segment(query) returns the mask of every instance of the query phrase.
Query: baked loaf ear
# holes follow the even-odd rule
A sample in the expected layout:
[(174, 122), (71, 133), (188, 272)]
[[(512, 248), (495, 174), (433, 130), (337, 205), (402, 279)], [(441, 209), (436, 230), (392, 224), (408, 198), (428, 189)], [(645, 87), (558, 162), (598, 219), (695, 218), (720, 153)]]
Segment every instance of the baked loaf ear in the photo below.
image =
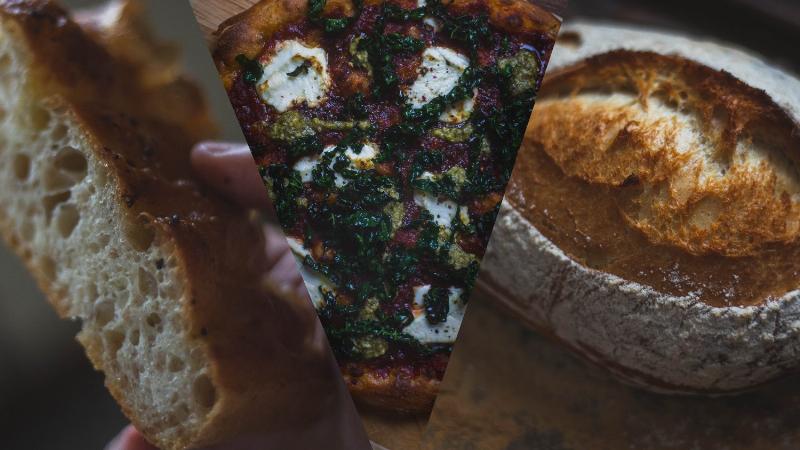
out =
[(800, 361), (800, 172), (800, 81), (738, 50), (670, 35), (608, 26), (579, 24), (565, 27), (555, 51), (484, 264), (484, 281), (510, 309), (592, 360), (606, 366), (629, 381), (662, 391), (719, 393), (748, 388), (796, 369)]
[(315, 422), (315, 411), (299, 410), (310, 404), (323, 405), (340, 384), (326, 346), (319, 346), (317, 355), (308, 355), (317, 319), (312, 308), (300, 312), (301, 300), (263, 291), (261, 277), (265, 269), (263, 235), (248, 214), (195, 184), (189, 168), (189, 152), (193, 143), (208, 136), (211, 127), (201, 93), (189, 82), (172, 76), (144, 82), (133, 58), (122, 57), (105, 46), (104, 33), (87, 34), (58, 7), (47, 1), (0, 1), (0, 233), (30, 269), (60, 315), (82, 321), (79, 338), (93, 364), (105, 374), (106, 385), (133, 423), (154, 443), (165, 449), (207, 446), (230, 438), (294, 426), (298, 417)]

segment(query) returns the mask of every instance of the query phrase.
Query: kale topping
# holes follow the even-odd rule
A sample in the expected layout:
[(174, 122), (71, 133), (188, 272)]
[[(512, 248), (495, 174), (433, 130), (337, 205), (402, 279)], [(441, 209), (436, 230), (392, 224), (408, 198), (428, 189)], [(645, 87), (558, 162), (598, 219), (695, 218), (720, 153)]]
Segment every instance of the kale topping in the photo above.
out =
[(453, 16), (448, 12), (446, 7), (441, 0), (428, 0), (426, 9), (429, 15), (439, 20), (442, 24), (442, 32), (447, 35), (453, 40), (463, 45), (469, 49), (474, 59), (482, 42), (488, 40), (492, 35), (491, 29), (486, 15), (482, 15), (472, 16), (468, 15), (462, 16)]
[[(266, 170), (266, 174), (271, 179), (273, 199), (277, 215), (280, 222), (284, 229), (290, 228), (295, 224), (297, 206), (296, 201), (303, 189), (303, 185), (299, 173), (293, 170), (284, 164), (272, 164)], [(262, 168), (262, 177), (265, 175)]]
[(249, 59), (245, 54), (240, 54), (236, 56), (236, 61), (242, 69), (242, 76), (244, 81), (249, 84), (256, 84), (261, 78), (263, 74), (263, 67), (255, 60)]
[(311, 66), (311, 62), (308, 60), (304, 60), (300, 65), (290, 72), (287, 73), (287, 76), (292, 77), (296, 77), (300, 75), (304, 75), (308, 73), (308, 71)]
[[(308, 17), (311, 22), (322, 27), (328, 33), (335, 33), (343, 31), (346, 28), (354, 21), (358, 14), (352, 18), (327, 18), (322, 16), (327, 0), (309, 0)], [(354, 1), (357, 11), (360, 11), (362, 7), (362, 0), (356, 0)]]
[(432, 324), (442, 323), (446, 321), (449, 311), (449, 293), (448, 289), (436, 287), (432, 287), (429, 292), (425, 294), (423, 298), (427, 320)]
[(360, 321), (349, 321), (342, 327), (326, 327), (326, 331), (329, 341), (333, 344), (332, 347), (345, 356), (360, 359), (361, 355), (354, 347), (353, 337), (373, 336), (382, 338), (393, 344), (407, 347), (412, 349), (423, 355), (427, 355), (431, 353), (429, 349), (412, 336), (385, 325), (378, 321)]

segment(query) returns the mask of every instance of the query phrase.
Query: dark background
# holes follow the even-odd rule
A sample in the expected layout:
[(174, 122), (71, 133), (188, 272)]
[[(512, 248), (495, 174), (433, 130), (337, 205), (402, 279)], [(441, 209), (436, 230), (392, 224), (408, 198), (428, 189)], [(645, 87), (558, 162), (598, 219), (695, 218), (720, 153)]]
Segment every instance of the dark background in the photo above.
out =
[(774, 63), (800, 73), (800, 0), (596, 0), (570, 0), (565, 17), (566, 22), (577, 17), (655, 27), (675, 31), (683, 31), (700, 38), (712, 38), (745, 47), (764, 56)]

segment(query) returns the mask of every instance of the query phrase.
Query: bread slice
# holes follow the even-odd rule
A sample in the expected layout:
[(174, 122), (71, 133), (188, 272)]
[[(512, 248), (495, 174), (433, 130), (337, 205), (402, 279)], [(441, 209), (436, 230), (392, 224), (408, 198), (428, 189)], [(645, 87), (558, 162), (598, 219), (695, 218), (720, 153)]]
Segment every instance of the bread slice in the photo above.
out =
[(327, 347), (313, 331), (317, 325), (313, 307), (291, 296), (264, 290), (261, 277), (265, 269), (263, 238), (259, 225), (246, 213), (195, 183), (189, 167), (189, 148), (213, 130), (200, 91), (181, 77), (141, 77), (137, 58), (105, 46), (108, 27), (86, 33), (59, 7), (48, 1), (0, 1), (0, 233), (26, 264), (60, 315), (82, 321), (79, 339), (96, 368), (104, 372), (107, 386), (128, 417), (152, 442), (165, 450), (204, 446), (225, 440), (313, 422), (329, 407), (308, 410), (308, 405), (329, 405), (341, 385)]
[(739, 50), (681, 37), (614, 26), (575, 24), (563, 28), (484, 263), (484, 282), (502, 298), (503, 303), (532, 324), (629, 381), (658, 391), (723, 393), (749, 388), (797, 369), (800, 364), (800, 132), (800, 80)]

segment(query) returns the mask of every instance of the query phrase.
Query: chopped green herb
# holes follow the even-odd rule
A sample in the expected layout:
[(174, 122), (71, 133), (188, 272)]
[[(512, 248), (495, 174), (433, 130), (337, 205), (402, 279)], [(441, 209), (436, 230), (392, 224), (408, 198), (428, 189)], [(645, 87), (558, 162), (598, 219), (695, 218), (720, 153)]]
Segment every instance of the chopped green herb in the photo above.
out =
[(445, 322), (449, 313), (449, 290), (444, 288), (433, 287), (423, 298), (427, 320), (432, 324), (436, 324)]
[[(322, 26), (326, 33), (337, 33), (342, 31), (348, 27), (354, 20), (354, 18), (326, 18), (322, 16), (327, 0), (309, 0), (308, 17), (311, 22), (321, 26)], [(354, 1), (356, 8), (360, 12), (363, 2), (360, 0)]]
[(300, 75), (304, 75), (308, 73), (308, 71), (311, 66), (311, 62), (309, 60), (305, 60), (293, 70), (286, 75), (292, 77), (296, 77)]
[(294, 225), (296, 218), (296, 212), (297, 206), (296, 201), (297, 197), (302, 193), (303, 185), (299, 173), (286, 166), (285, 164), (273, 164), (267, 168), (267, 174), (271, 180), (275, 208), (279, 220), (284, 228), (289, 228)]
[(250, 84), (256, 84), (261, 78), (263, 74), (263, 69), (261, 65), (258, 61), (250, 59), (245, 54), (240, 54), (236, 56), (236, 61), (242, 69), (242, 76), (244, 81)]

